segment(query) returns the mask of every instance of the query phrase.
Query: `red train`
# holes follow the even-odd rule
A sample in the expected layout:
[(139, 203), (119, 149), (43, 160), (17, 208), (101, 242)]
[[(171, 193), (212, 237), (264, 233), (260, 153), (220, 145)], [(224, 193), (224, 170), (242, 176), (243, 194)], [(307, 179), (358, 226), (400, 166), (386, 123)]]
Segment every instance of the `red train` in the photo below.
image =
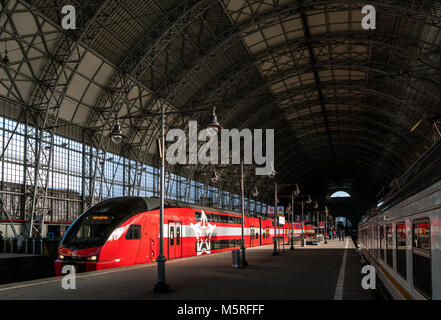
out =
[[(102, 201), (84, 213), (72, 224), (63, 237), (58, 250), (59, 255), (55, 263), (56, 274), (61, 275), (63, 265), (74, 265), (79, 272), (105, 269), (152, 262), (158, 257), (159, 243), (159, 209), (160, 203), (158, 198), (122, 197)], [(164, 255), (169, 259), (206, 254), (239, 248), (241, 244), (241, 216), (236, 212), (221, 210), (193, 205), (166, 199), (164, 213)], [(246, 217), (244, 222), (246, 247), (251, 247), (272, 244), (274, 232), (274, 219), (266, 219)], [(288, 242), (291, 224), (286, 224), (277, 228), (279, 241)], [(305, 233), (307, 237), (312, 236), (315, 231), (314, 227), (305, 225)], [(295, 235), (301, 235), (301, 224), (295, 224)]]

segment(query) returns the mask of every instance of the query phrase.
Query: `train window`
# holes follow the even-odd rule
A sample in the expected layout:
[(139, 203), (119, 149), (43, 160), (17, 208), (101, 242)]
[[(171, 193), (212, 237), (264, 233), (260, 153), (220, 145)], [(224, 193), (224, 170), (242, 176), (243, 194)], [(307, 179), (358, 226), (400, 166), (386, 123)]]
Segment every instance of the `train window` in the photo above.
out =
[(195, 212), (195, 219), (196, 221), (200, 221), (201, 219), (201, 212)]
[(126, 240), (137, 240), (141, 238), (141, 226), (139, 225), (131, 225), (128, 230), (125, 237)]
[(425, 220), (425, 221), (414, 223), (413, 228), (413, 247), (416, 248), (429, 251), (430, 249), (430, 226), (429, 221)]
[(371, 251), (371, 228), (368, 228), (367, 231), (367, 248), (370, 253)]
[(170, 246), (174, 246), (174, 226), (170, 226), (170, 233), (169, 238), (170, 242)]
[(406, 263), (406, 226), (404, 222), (396, 224), (396, 244), (397, 272), (405, 279), (407, 278)]
[(181, 237), (180, 232), (180, 228), (181, 230), (180, 226), (177, 226), (176, 229), (176, 245), (179, 246), (180, 246)]
[(393, 254), (392, 256), (393, 250), (393, 242), (392, 225), (387, 225), (386, 228), (386, 260), (387, 264), (391, 267), (393, 266)]
[(384, 262), (384, 255), (385, 243), (384, 230), (384, 226), (380, 226), (380, 230), (379, 234), (380, 238), (380, 257)]
[(375, 257), (378, 257), (378, 250), (379, 252), (378, 245), (378, 227), (377, 229), (374, 225), (372, 235), (373, 249), (373, 253)]
[(428, 219), (424, 220), (416, 221), (413, 224), (413, 236), (412, 241), (413, 245), (412, 250), (413, 274), (413, 279), (414, 287), (424, 295), (429, 298), (431, 298), (432, 289), (431, 286), (431, 267), (430, 244), (430, 223)]

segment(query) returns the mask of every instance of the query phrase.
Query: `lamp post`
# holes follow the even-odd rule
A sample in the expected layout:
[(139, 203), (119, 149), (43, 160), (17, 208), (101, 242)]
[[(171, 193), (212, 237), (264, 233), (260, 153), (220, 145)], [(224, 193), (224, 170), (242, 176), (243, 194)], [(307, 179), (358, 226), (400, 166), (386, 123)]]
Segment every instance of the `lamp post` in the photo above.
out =
[[(241, 215), (242, 219), (241, 224), (241, 246), (242, 256), (243, 266), (248, 266), (248, 264), (246, 260), (246, 249), (244, 235), (244, 227), (245, 209), (244, 204), (245, 206), (244, 193), (244, 164), (242, 159), (241, 162), (240, 166), (241, 176), (240, 180), (241, 198)], [(215, 170), (213, 170), (213, 174), (211, 180), (213, 184), (216, 184), (220, 179), (217, 175)], [(257, 186), (253, 192), (253, 196), (257, 197), (258, 195)]]
[(278, 248), (278, 241), (277, 236), (278, 238), (277, 225), (277, 206), (278, 202), (277, 195), (277, 182), (275, 182), (274, 187), (274, 229), (274, 247), (273, 256), (275, 256), (279, 255)]
[(325, 219), (325, 244), (327, 244), (327, 226), (328, 210), (326, 205), (325, 208), (325, 216), (326, 214)]
[(244, 170), (243, 166), (244, 164), (242, 159), (241, 164), (241, 211), (242, 215), (241, 232), (241, 246), (242, 256), (243, 266), (248, 266), (248, 264), (246, 260), (245, 249), (246, 251), (244, 236), (244, 219), (245, 215), (244, 200)]
[(291, 203), (292, 208), (291, 213), (291, 233), (290, 246), (290, 250), (295, 250), (294, 245), (294, 230), (293, 232), (294, 224), (294, 191), (291, 196), (292, 200), (291, 198), (292, 205)]
[[(295, 198), (299, 196), (301, 192), (300, 191), (297, 183), (295, 186), (296, 187), (293, 191), (291, 195), (283, 195), (279, 197), (290, 197), (291, 199), (291, 220), (290, 235), (291, 239), (290, 241), (291, 247), (290, 245), (290, 250), (295, 250), (293, 242), (294, 242), (294, 212), (295, 202)], [(282, 186), (290, 186), (294, 185), (294, 184), (282, 184)]]
[(158, 281), (154, 288), (154, 292), (161, 293), (169, 292), (171, 290), (165, 280), (165, 263), (166, 259), (163, 253), (163, 229), (164, 211), (165, 189), (165, 126), (164, 105), (162, 105), (161, 114), (161, 125), (160, 156), (161, 160), (160, 173), (160, 223), (160, 235), (159, 250), (159, 254), (157, 258), (157, 263)]
[(290, 250), (295, 250), (294, 245), (294, 213), (295, 201), (295, 197), (296, 197), (300, 194), (300, 190), (299, 189), (298, 184), (296, 184), (296, 188), (292, 193), (292, 208), (291, 227), (291, 243)]
[[(302, 210), (302, 236), (304, 232), (304, 208), (305, 202), (302, 198), (301, 204)], [(308, 196), (307, 194), (308, 198), (306, 201), (306, 204), (310, 204), (312, 201), (309, 194)]]
[[(165, 104), (162, 104), (160, 113), (154, 112), (150, 112), (146, 114), (141, 113), (139, 114), (128, 115), (122, 118), (126, 119), (133, 118), (137, 118), (147, 116), (160, 116), (161, 122), (161, 133), (160, 140), (158, 145), (159, 153), (161, 159), (160, 172), (160, 199), (159, 232), (160, 236), (159, 245), (159, 253), (157, 259), (157, 265), (158, 281), (155, 285), (153, 291), (159, 293), (165, 293), (171, 291), (165, 280), (165, 265), (166, 259), (163, 252), (164, 247), (163, 244), (164, 236), (163, 232), (164, 226), (164, 213), (165, 191), (165, 115), (192, 113), (202, 111), (206, 111), (209, 109), (190, 110), (186, 112), (185, 111), (165, 112)], [(119, 121), (116, 119), (115, 124), (108, 135), (115, 144), (121, 144), (124, 138)], [(215, 129), (217, 133), (222, 127), (217, 120), (217, 117), (215, 111), (215, 106), (212, 109), (212, 116), (210, 121), (206, 127)], [(217, 179), (215, 171), (214, 173)]]

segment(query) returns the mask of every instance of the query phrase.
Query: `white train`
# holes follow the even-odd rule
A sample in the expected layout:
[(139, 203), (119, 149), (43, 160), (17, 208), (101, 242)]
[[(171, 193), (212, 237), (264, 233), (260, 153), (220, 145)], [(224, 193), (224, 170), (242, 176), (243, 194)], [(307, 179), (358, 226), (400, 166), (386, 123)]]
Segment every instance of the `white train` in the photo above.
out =
[(380, 205), (361, 221), (358, 227), (358, 248), (366, 263), (375, 266), (377, 281), (377, 288), (381, 294), (389, 298), (410, 300), (441, 299), (441, 144), (437, 143), (428, 151), (400, 179), (396, 185), (384, 198)]

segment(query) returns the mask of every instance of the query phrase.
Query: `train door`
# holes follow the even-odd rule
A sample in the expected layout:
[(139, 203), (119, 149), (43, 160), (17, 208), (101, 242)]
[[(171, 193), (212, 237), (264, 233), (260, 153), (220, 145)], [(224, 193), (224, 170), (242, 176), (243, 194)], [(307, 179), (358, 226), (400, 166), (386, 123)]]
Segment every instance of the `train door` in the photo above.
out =
[(255, 233), (255, 229), (254, 227), (250, 227), (250, 247), (253, 247), (254, 245)]
[(178, 258), (182, 257), (182, 223), (180, 222), (173, 222), (171, 221), (168, 223), (169, 227), (169, 231), (168, 252), (168, 259), (171, 259)]
[(261, 246), (262, 244), (263, 232), (262, 227), (261, 218), (259, 218), (259, 237), (258, 235), (259, 241), (258, 245)]
[(268, 226), (265, 227), (266, 241), (265, 240), (266, 244), (271, 243), (271, 237), (270, 230)]
[(141, 242), (142, 228), (143, 221), (140, 219), (136, 219), (133, 223), (129, 225), (124, 237), (120, 240), (120, 254), (121, 258), (120, 263), (121, 266), (131, 265), (136, 263)]
[(148, 229), (149, 225), (149, 219), (145, 218), (141, 229), (141, 240), (137, 256), (135, 263), (137, 264), (146, 263), (155, 259), (153, 252), (154, 251), (152, 243), (152, 240)]

